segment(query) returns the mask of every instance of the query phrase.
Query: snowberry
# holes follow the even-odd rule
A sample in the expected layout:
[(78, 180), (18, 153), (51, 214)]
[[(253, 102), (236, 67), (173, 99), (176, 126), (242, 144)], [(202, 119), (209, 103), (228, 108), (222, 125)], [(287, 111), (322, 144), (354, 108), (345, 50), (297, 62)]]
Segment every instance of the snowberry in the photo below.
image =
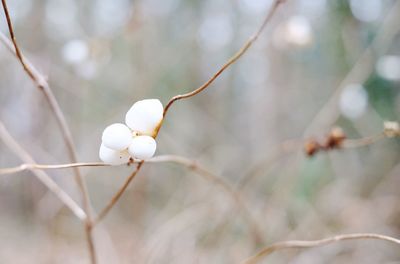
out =
[(102, 143), (107, 147), (114, 150), (121, 150), (125, 149), (131, 144), (132, 138), (132, 133), (130, 129), (125, 125), (120, 123), (116, 123), (106, 127), (102, 135)]
[(154, 154), (156, 150), (156, 142), (153, 137), (147, 136), (138, 136), (133, 138), (132, 142), (128, 149), (129, 154), (135, 159), (145, 160), (146, 159), (151, 158)]
[(101, 144), (99, 152), (99, 156), (102, 161), (107, 164), (114, 165), (119, 165), (124, 164), (129, 162), (130, 156), (127, 150), (126, 149), (121, 151), (111, 149)]
[(142, 100), (135, 103), (129, 110), (126, 115), (125, 121), (128, 126), (134, 131), (138, 132), (138, 133), (143, 135), (154, 136), (163, 118), (163, 107), (161, 103), (158, 99), (149, 99), (145, 100)]

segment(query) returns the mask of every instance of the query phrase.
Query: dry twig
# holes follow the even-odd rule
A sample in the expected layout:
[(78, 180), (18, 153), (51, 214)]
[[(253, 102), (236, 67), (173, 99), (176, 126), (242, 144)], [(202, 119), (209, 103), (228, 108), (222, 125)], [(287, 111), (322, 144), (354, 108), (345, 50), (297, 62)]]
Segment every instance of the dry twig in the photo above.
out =
[(356, 148), (370, 145), (375, 143), (385, 138), (386, 138), (384, 132), (378, 134), (358, 139), (348, 139), (343, 142), (342, 147), (343, 148)]
[(55, 164), (56, 165), (43, 164), (29, 163), (25, 163), (15, 167), (6, 168), (0, 169), (0, 175), (7, 174), (11, 174), (21, 172), (27, 170), (32, 170), (39, 169), (37, 170), (56, 169), (74, 168), (77, 167), (89, 167), (106, 166), (110, 166), (110, 165), (100, 162), (81, 162), (79, 163)]
[(318, 247), (342, 241), (347, 240), (360, 240), (373, 239), (386, 241), (400, 245), (400, 240), (392, 237), (378, 234), (368, 233), (356, 233), (354, 234), (349, 234), (339, 235), (323, 239), (307, 241), (303, 240), (295, 240), (280, 242), (271, 245), (263, 249), (257, 253), (253, 256), (244, 261), (243, 264), (252, 264), (256, 263), (265, 257), (273, 253), (274, 252), (286, 249), (298, 249), (311, 248)]
[(179, 100), (189, 98), (201, 92), (210, 86), (218, 76), (224, 72), (227, 68), (238, 60), (252, 45), (257, 39), (260, 35), (268, 23), (272, 18), (279, 5), (286, 0), (276, 0), (273, 4), (259, 29), (256, 32), (242, 47), (239, 51), (226, 62), (213, 76), (202, 85), (196, 89), (190, 92), (181, 95), (177, 95), (171, 98), (164, 109), (164, 116), (165, 116), (171, 105), (175, 102)]
[(107, 205), (102, 209), (98, 215), (93, 221), (93, 226), (97, 225), (109, 212), (118, 201), (129, 185), (130, 183), (134, 178), (137, 174), (144, 163), (144, 161), (142, 161), (138, 163), (136, 168), (126, 180), (122, 186), (117, 192), (111, 199)]

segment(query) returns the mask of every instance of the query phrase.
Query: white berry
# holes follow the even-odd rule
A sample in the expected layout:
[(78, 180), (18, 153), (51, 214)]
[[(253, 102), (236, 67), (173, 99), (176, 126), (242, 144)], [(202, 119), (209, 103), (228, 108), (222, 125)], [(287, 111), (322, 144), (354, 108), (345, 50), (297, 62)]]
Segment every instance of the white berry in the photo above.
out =
[(129, 162), (130, 156), (127, 150), (119, 151), (111, 149), (101, 144), (99, 152), (99, 156), (102, 161), (107, 164), (114, 165), (119, 165), (124, 164)]
[(127, 148), (131, 144), (132, 138), (132, 133), (130, 129), (125, 125), (120, 123), (116, 123), (106, 127), (102, 135), (102, 143), (107, 147), (114, 150), (123, 150)]
[(125, 119), (126, 123), (132, 130), (145, 135), (154, 136), (156, 130), (163, 118), (163, 107), (161, 103), (158, 99), (145, 99), (147, 100), (142, 100), (135, 103), (129, 110), (126, 115)]
[(151, 158), (155, 154), (156, 148), (156, 142), (153, 137), (147, 136), (138, 136), (133, 139), (133, 140), (131, 144), (128, 149), (128, 150), (132, 157), (136, 159), (145, 160)]

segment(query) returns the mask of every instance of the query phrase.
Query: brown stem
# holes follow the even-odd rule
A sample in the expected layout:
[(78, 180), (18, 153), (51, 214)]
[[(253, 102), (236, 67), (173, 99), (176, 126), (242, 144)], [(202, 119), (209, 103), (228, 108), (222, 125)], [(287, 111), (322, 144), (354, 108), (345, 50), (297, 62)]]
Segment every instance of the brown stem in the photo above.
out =
[(191, 97), (201, 92), (206, 89), (209, 85), (213, 83), (216, 78), (222, 73), (231, 65), (237, 61), (252, 45), (257, 39), (264, 29), (273, 16), (279, 5), (286, 0), (276, 0), (259, 28), (253, 36), (243, 45), (241, 49), (228, 60), (213, 76), (202, 85), (196, 89), (190, 92), (181, 95), (177, 95), (171, 98), (164, 109), (163, 115), (165, 116), (171, 105), (175, 102), (179, 100)]
[(109, 202), (101, 211), (98, 215), (93, 221), (93, 226), (96, 226), (109, 212), (112, 208), (118, 201), (131, 182), (135, 177), (144, 163), (144, 161), (142, 161), (138, 163), (136, 168), (126, 180), (122, 186)]
[(280, 242), (271, 245), (263, 249), (257, 253), (253, 256), (242, 262), (244, 264), (252, 264), (256, 263), (265, 257), (273, 253), (273, 252), (285, 249), (297, 248), (298, 249), (318, 247), (345, 240), (353, 240), (360, 239), (358, 240), (367, 239), (374, 239), (387, 241), (395, 244), (400, 245), (400, 240), (392, 237), (378, 234), (368, 233), (357, 233), (355, 234), (351, 234), (339, 235), (323, 239), (317, 240), (306, 241), (302, 240), (296, 240)]
[(342, 147), (345, 148), (356, 148), (365, 146), (373, 144), (380, 140), (385, 138), (386, 137), (384, 133), (383, 132), (378, 134), (358, 139), (347, 139), (343, 142)]
[(91, 167), (106, 166), (110, 166), (110, 165), (100, 162), (80, 162), (78, 163), (57, 164), (53, 165), (42, 164), (30, 163), (25, 163), (18, 166), (17, 167), (5, 168), (0, 169), (0, 175), (7, 174), (11, 174), (27, 170), (39, 169), (43, 170), (48, 169), (62, 169), (66, 168), (85, 167)]

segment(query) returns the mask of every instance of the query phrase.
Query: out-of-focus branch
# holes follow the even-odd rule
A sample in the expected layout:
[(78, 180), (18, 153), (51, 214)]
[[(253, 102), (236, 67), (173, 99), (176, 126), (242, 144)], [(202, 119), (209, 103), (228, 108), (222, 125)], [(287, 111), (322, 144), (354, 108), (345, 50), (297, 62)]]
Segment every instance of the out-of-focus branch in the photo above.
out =
[[(79, 219), (84, 220), (87, 218), (86, 214), (78, 204), (62, 189), (52, 180), (48, 174), (43, 171), (39, 170), (32, 170), (32, 173), (51, 191), (76, 215)], [(0, 137), (7, 147), (18, 156), (25, 162), (30, 163), (35, 163), (35, 162), (28, 152), (26, 152), (9, 133), (1, 121), (0, 122)]]
[(243, 45), (241, 49), (226, 62), (213, 76), (202, 85), (196, 89), (190, 92), (172, 97), (164, 109), (164, 116), (165, 116), (171, 105), (175, 102), (179, 100), (191, 97), (201, 92), (211, 85), (218, 76), (225, 71), (228, 67), (236, 62), (252, 45), (257, 39), (264, 29), (273, 16), (278, 7), (282, 3), (286, 0), (275, 0), (267, 15), (264, 20), (260, 27), (252, 37)]
[(389, 13), (384, 20), (374, 39), (371, 43), (363, 52), (351, 69), (340, 83), (334, 92), (328, 100), (318, 112), (309, 124), (304, 132), (304, 136), (307, 137), (312, 133), (320, 133), (332, 125), (339, 116), (338, 102), (341, 93), (349, 84), (356, 83), (364, 83), (369, 77), (374, 70), (374, 66), (379, 54), (382, 54), (386, 52), (394, 38), (400, 30), (400, 1), (395, 1), (395, 2)]
[(385, 138), (386, 137), (384, 133), (383, 132), (378, 134), (358, 139), (348, 139), (344, 141), (341, 147), (344, 148), (356, 148), (370, 145), (375, 143)]
[[(2, 0), (2, 5), (6, 18), (9, 31), (14, 49), (14, 53), (20, 62), (27, 74), (41, 91), (42, 91), (50, 107), (51, 111), (54, 115), (61, 130), (68, 152), (69, 157), (72, 162), (77, 162), (76, 153), (71, 133), (66, 121), (63, 113), (55, 97), (46, 80), (24, 57), (21, 52), (17, 43), (12, 24), (7, 5), (6, 0)], [(85, 223), (86, 236), (87, 238), (89, 248), (91, 263), (96, 263), (96, 256), (91, 230), (91, 221), (92, 221), (90, 200), (87, 188), (78, 168), (74, 168), (75, 176), (75, 180), (81, 192), (83, 200), (83, 207), (87, 215)], [(6, 37), (1, 39), (5, 41)]]
[(242, 214), (244, 219), (248, 224), (255, 242), (257, 244), (263, 243), (262, 230), (259, 226), (257, 222), (253, 217), (250, 211), (244, 202), (240, 194), (226, 182), (224, 180), (198, 164), (198, 163), (190, 159), (181, 156), (171, 155), (162, 155), (149, 160), (149, 162), (157, 163), (162, 162), (169, 162), (178, 164), (182, 165), (195, 172), (206, 180), (219, 186), (232, 200), (235, 207), (237, 207)]
[(130, 176), (126, 179), (124, 183), (114, 196), (111, 199), (107, 205), (102, 209), (98, 215), (93, 221), (93, 226), (97, 225), (100, 221), (104, 219), (104, 218), (118, 201), (129, 185), (130, 183), (135, 177), (141, 168), (144, 163), (144, 161), (140, 161), (137, 165), (136, 169), (132, 172)]
[(322, 140), (318, 140), (314, 138), (311, 138), (305, 141), (304, 145), (304, 149), (305, 153), (309, 156), (313, 156), (319, 152), (324, 151), (324, 152), (329, 151), (336, 149), (357, 148), (367, 146), (375, 143), (385, 138), (391, 138), (400, 136), (400, 126), (398, 122), (390, 121), (384, 122), (382, 131), (378, 134), (357, 139), (346, 139), (346, 135), (343, 130), (339, 127), (334, 127), (326, 137)]
[(246, 264), (253, 264), (259, 262), (263, 258), (277, 251), (288, 249), (301, 249), (318, 247), (346, 240), (369, 240), (371, 239), (387, 241), (395, 244), (400, 245), (400, 240), (392, 237), (378, 234), (370, 233), (356, 233), (354, 234), (349, 234), (339, 235), (323, 239), (317, 240), (309, 240), (311, 241), (303, 240), (295, 240), (280, 242), (271, 245), (263, 249), (257, 253), (253, 256), (241, 263)]

